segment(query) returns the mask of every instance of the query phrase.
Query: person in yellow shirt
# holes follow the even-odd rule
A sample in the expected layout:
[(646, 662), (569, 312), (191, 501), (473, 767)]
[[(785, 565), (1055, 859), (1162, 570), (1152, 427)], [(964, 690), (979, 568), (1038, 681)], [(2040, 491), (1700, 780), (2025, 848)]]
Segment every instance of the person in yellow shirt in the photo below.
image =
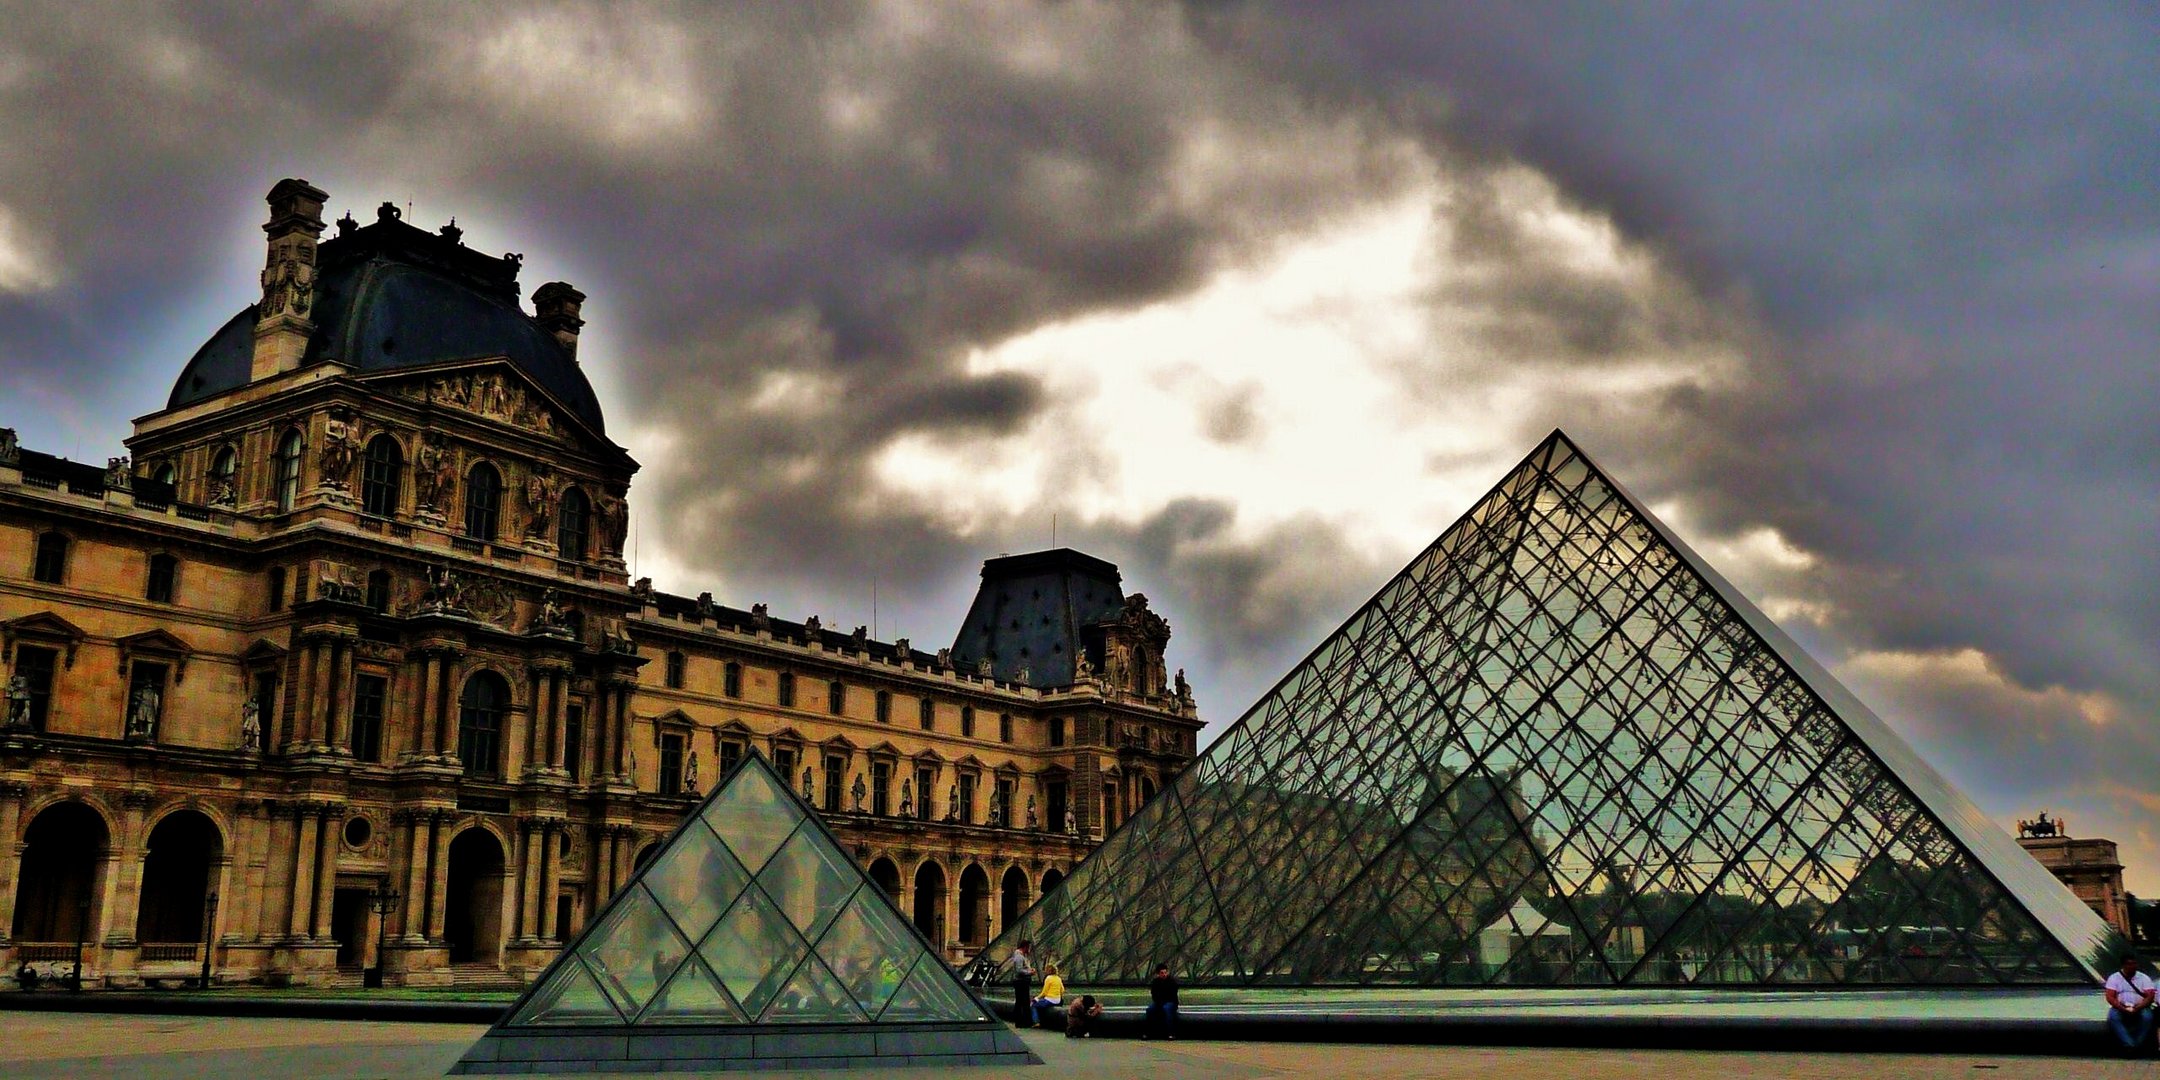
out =
[(1049, 964), (1045, 966), (1045, 975), (1041, 995), (1035, 998), (1032, 1003), (1038, 1025), (1048, 1029), (1062, 1028), (1064, 1018), (1063, 999), (1065, 990), (1056, 964)]

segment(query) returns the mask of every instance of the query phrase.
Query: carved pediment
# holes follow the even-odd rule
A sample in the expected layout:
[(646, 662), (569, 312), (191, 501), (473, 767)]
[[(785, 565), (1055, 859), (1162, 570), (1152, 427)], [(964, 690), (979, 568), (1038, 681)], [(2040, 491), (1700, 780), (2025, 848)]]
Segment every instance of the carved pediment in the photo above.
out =
[(872, 757), (897, 758), (901, 755), (899, 749), (888, 741), (883, 741), (869, 748), (868, 752)]
[(184, 681), (185, 666), (194, 651), (185, 641), (161, 629), (152, 629), (118, 639), (119, 653), (119, 671), (125, 676), (133, 659), (140, 656), (173, 663), (175, 684)]
[(755, 734), (754, 730), (740, 720), (732, 718), (720, 725), (718, 729), (719, 733), (725, 736), (751, 736)]
[(401, 371), (386, 389), (397, 396), (513, 427), (535, 437), (564, 444), (575, 444), (596, 440), (575, 415), (508, 361), (498, 359), (464, 363), (436, 369), (416, 377), (409, 371)]
[(273, 666), (281, 664), (287, 654), (287, 650), (266, 639), (259, 639), (241, 655), (241, 664), (250, 667)]
[(769, 741), (775, 746), (788, 745), (800, 746), (807, 741), (801, 733), (791, 727), (787, 727), (775, 732), (769, 737)]
[(979, 772), (988, 769), (988, 764), (971, 753), (955, 761), (956, 767), (962, 770)]
[(692, 717), (680, 709), (672, 709), (653, 718), (652, 721), (656, 727), (694, 727), (697, 723)]
[(12, 664), (14, 646), (17, 641), (28, 640), (56, 645), (64, 650), (63, 664), (71, 669), (79, 645), (85, 635), (81, 628), (52, 612), (39, 612), (0, 623), (0, 653), (4, 653), (6, 661)]
[(936, 766), (944, 763), (945, 759), (932, 748), (927, 748), (912, 755), (912, 760), (920, 764)]
[(827, 752), (852, 753), (856, 748), (855, 744), (844, 735), (837, 734), (822, 741), (819, 745)]

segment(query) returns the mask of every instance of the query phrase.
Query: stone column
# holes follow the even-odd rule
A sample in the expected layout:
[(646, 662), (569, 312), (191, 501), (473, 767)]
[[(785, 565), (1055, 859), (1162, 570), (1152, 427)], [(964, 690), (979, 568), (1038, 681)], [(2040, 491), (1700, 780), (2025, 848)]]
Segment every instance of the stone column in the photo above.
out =
[(400, 937), (410, 944), (419, 944), (425, 941), (425, 913), (429, 907), (430, 858), (433, 847), (433, 821), (429, 812), (416, 810), (408, 813), (409, 835), (405, 886), (400, 915)]
[(566, 768), (566, 724), (569, 690), (569, 672), (558, 669), (552, 673), (549, 722), (549, 764), (552, 769), (560, 771)]
[(620, 828), (615, 839), (614, 851), (615, 857), (615, 865), (613, 875), (616, 891), (620, 891), (627, 883), (634, 872), (633, 862), (636, 846), (636, 833), (630, 828), (626, 826)]
[(304, 749), (311, 738), (309, 724), (319, 692), (317, 672), (318, 642), (311, 636), (303, 636), (299, 639), (297, 660), (294, 665), (295, 690), (293, 710), (287, 726), (288, 734), (287, 747), (290, 752)]
[(145, 849), (145, 816), (152, 797), (147, 791), (127, 791), (120, 799), (123, 809), (120, 844), (114, 861), (108, 864), (112, 874), (106, 890), (107, 902), (104, 906), (104, 924), (97, 938), (109, 945), (134, 944), (143, 868), (147, 853)]
[(631, 736), (628, 708), (630, 692), (626, 684), (616, 684), (611, 701), (612, 722), (615, 732), (615, 755), (614, 773), (635, 782), (635, 777), (629, 775), (626, 750)]
[(556, 920), (557, 899), (560, 893), (560, 866), (559, 853), (562, 822), (548, 822), (541, 835), (542, 850), (539, 922), (539, 937), (546, 942), (560, 941), (560, 929)]
[(354, 650), (352, 641), (340, 639), (333, 641), (334, 670), (333, 695), (329, 733), (329, 743), (338, 753), (349, 753), (350, 747), (349, 726), (352, 707), (352, 691), (354, 676)]
[(312, 936), (318, 940), (330, 940), (332, 933), (331, 927), (336, 876), (342, 845), (340, 824), (336, 822), (339, 808), (327, 806), (318, 809), (316, 839), (317, 861)]
[(440, 753), (435, 737), (435, 706), (438, 694), (438, 656), (431, 652), (421, 656), (421, 685), (416, 712), (416, 756), (426, 757)]
[(431, 841), (431, 857), (429, 887), (428, 936), (431, 941), (439, 941), (443, 937), (446, 918), (448, 865), (447, 858), (450, 839), (449, 812), (437, 811)]
[(268, 919), (270, 865), (274, 840), (275, 806), (267, 800), (243, 800), (236, 815), (236, 828), (246, 839), (247, 855), (241, 871), (245, 883), (244, 906), (234, 912), (237, 932), (249, 939), (263, 941), (276, 936)]
[(0, 783), (0, 842), (13, 851), (13, 857), (0, 861), (0, 943), (11, 941), (15, 906), (19, 889), (21, 858), (25, 846), (20, 839), (20, 816), (23, 800), (27, 793), (27, 785), (13, 781)]
[(331, 685), (333, 674), (332, 645), (318, 638), (311, 647), (310, 677), (311, 689), (307, 736), (305, 742), (309, 747), (328, 745), (328, 718), (333, 694)]
[(317, 830), (310, 827), (310, 816), (316, 812), (314, 806), (300, 805), (294, 809), (295, 831), (293, 872), (289, 882), (290, 905), (288, 915), (288, 937), (295, 939), (305, 939), (312, 927), (312, 908), (314, 897), (314, 872), (317, 859), (315, 848)]
[(536, 820), (526, 819), (520, 822), (519, 844), (521, 851), (518, 867), (518, 891), (516, 939), (527, 942), (537, 940), (538, 922), (536, 908), (541, 877), (536, 844), (545, 838)]
[(595, 910), (612, 892), (612, 851), (609, 827), (602, 825), (592, 826), (590, 847), (592, 868), (588, 877), (592, 890), (593, 906)]

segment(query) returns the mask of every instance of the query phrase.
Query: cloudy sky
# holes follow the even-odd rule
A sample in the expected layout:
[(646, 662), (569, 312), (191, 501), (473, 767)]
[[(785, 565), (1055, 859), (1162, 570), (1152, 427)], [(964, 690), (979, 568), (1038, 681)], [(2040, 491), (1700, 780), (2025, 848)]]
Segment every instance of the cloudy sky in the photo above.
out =
[(634, 491), (637, 568), (666, 588), (854, 624), (928, 644), (950, 639), (982, 558), (1060, 541), (1115, 560), (1174, 622), (1173, 649), (1218, 730), (1555, 425), (1575, 436), (2003, 822), (2046, 808), (2124, 844), (2133, 890), (2160, 894), (2160, 612), (2153, 541), (2160, 497), (2152, 421), (2160, 371), (2160, 17), (2150, 5), (991, 4), (557, 5), (0, 4), (0, 418), (34, 448), (99, 461), (164, 397), (192, 348), (257, 293), (264, 191), (280, 176), (307, 177), (360, 217), (387, 198), (429, 227), (455, 215), (474, 247), (525, 252), (528, 285), (560, 277), (591, 293), (582, 353), (620, 440), (645, 463)]

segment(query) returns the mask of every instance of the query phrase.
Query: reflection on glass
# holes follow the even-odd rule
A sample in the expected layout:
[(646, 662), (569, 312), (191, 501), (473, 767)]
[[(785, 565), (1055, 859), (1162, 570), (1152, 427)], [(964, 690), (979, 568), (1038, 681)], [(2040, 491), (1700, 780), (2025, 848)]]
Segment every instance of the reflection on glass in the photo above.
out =
[(635, 1015), (669, 977), (689, 951), (689, 946), (639, 882), (632, 884), (610, 909), (602, 926), (577, 950), (600, 986), (623, 1015)]
[(778, 784), (768, 768), (740, 768), (734, 780), (701, 810), (702, 820), (723, 839), (743, 867), (755, 873), (805, 817), (793, 797)]
[(1778, 633), (1556, 436), (1435, 543), (989, 951), (1000, 956), (1024, 936), (1077, 983), (1143, 983), (1156, 962), (1173, 958), (1188, 984), (1366, 986), (2083, 983), (2090, 949), (2103, 931), (2000, 837), (1950, 827), (1973, 813), (1825, 675), (1769, 643)]

